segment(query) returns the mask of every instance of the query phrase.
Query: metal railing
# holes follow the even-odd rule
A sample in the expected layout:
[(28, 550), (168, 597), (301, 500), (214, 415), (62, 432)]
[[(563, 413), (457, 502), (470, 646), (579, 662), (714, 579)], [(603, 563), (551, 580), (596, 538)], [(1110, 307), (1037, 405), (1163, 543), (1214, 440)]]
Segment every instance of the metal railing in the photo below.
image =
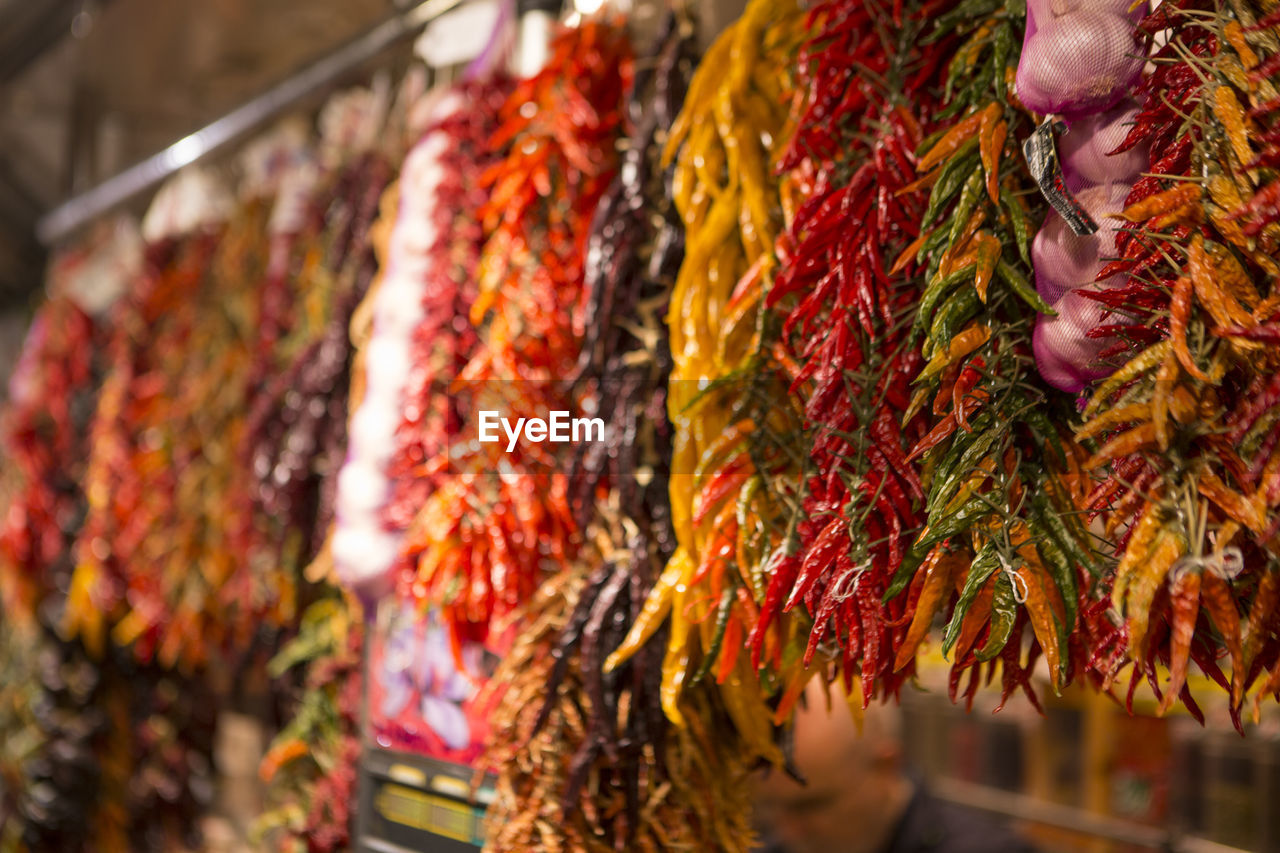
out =
[(1085, 836), (1172, 853), (1251, 853), (1248, 851), (1180, 833), (1174, 830), (1143, 825), (1120, 819), (1096, 814), (1069, 806), (1048, 802), (1017, 793), (982, 785), (943, 778), (930, 780), (929, 789), (938, 799), (1008, 818), (1075, 832)]
[(82, 193), (63, 202), (39, 219), (36, 226), (37, 238), (46, 246), (53, 245), (102, 215), (156, 186), (181, 169), (238, 140), (283, 114), (397, 43), (414, 36), (434, 20), (462, 4), (463, 0), (425, 0), (402, 10), (229, 113)]

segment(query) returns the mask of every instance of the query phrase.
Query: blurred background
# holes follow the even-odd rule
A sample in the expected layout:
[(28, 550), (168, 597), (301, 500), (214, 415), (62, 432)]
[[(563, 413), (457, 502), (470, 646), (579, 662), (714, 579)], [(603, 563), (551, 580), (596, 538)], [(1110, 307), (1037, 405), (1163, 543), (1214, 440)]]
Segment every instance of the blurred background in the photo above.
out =
[[(218, 118), (392, 15), (400, 4), (384, 0), (0, 0), (0, 377), (9, 374), (43, 278), (48, 249), (36, 235), (39, 222), (61, 204)], [(1280, 727), (1273, 715), (1242, 741), (1219, 710), (1211, 708), (1206, 728), (1183, 716), (1154, 719), (1140, 696), (1134, 717), (1109, 699), (1077, 692), (1054, 698), (1042, 684), (1043, 717), (1021, 698), (993, 716), (994, 696), (980, 691), (970, 714), (949, 701), (941, 660), (922, 690), (904, 701), (905, 742), (909, 759), (941, 796), (1013, 821), (1046, 850), (1098, 852), (1172, 849), (1218, 853), (1231, 850), (1280, 851)], [(209, 849), (233, 849), (262, 803), (255, 771), (268, 736), (251, 716), (229, 714), (219, 722), (217, 762), (225, 787), (218, 807), (227, 832), (208, 832)], [(373, 68), (404, 66), (412, 48), (407, 40), (347, 74), (353, 80), (367, 80)], [(740, 0), (706, 0), (701, 11), (710, 34), (738, 13)], [(147, 194), (127, 205), (136, 213), (146, 209)], [(333, 89), (316, 93), (312, 107)]]
[(387, 16), (397, 6), (390, 0), (342, 0), (338, 3), (297, 0), (0, 0), (0, 305), (21, 304), (40, 283), (44, 252), (34, 233), (37, 221), (58, 203), (85, 190), (218, 117)]

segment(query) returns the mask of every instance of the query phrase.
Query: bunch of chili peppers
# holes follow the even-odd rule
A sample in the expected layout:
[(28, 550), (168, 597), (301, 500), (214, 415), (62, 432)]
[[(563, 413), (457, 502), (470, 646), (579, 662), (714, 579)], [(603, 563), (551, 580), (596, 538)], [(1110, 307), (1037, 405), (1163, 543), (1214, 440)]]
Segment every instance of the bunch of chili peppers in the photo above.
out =
[[(663, 711), (679, 730), (692, 724), (681, 708), (689, 683), (714, 676), (716, 701), (723, 704), (749, 758), (763, 757), (781, 766), (785, 759), (775, 742), (774, 713), (764, 697), (776, 691), (785, 666), (781, 642), (774, 642), (767, 657), (772, 668), (758, 676), (750, 656), (742, 653), (748, 635), (761, 624), (758, 613), (771, 566), (785, 555), (785, 501), (796, 499), (792, 473), (799, 465), (789, 441), (800, 423), (768, 344), (778, 336), (760, 302), (778, 264), (772, 248), (782, 225), (783, 200), (771, 173), (791, 131), (788, 117), (789, 69), (804, 34), (805, 15), (796, 4), (754, 0), (708, 51), (671, 130), (664, 156), (674, 164), (672, 192), (686, 235), (686, 252), (670, 298), (668, 317), (673, 363), (667, 405), (674, 428), (670, 501), (677, 546), (622, 645), (610, 655), (605, 669), (613, 669), (641, 649), (669, 621), (660, 690)], [(807, 629), (785, 616), (784, 638)]]
[(238, 451), (252, 474), (251, 491), (260, 519), (270, 519), (270, 540), (280, 543), (274, 559), (285, 565), (305, 564), (319, 552), (332, 520), (337, 471), (346, 452), (348, 385), (352, 354), (349, 330), (353, 314), (377, 271), (371, 236), (380, 198), (392, 175), (391, 166), (381, 154), (367, 151), (345, 162), (308, 204), (301, 232), (290, 237), (295, 273), (284, 288), (263, 288), (259, 310), (272, 318), (259, 332), (266, 340), (257, 349), (267, 365), (267, 386), (252, 399), (244, 438)]
[(259, 769), (267, 784), (271, 809), (256, 822), (255, 831), (281, 851), (340, 851), (348, 848), (359, 753), (358, 720), (362, 688), (360, 608), (350, 597), (328, 586), (329, 553), (324, 544), (333, 522), (337, 475), (346, 450), (349, 398), (358, 396), (357, 382), (346, 381), (356, 362), (352, 339), (356, 311), (369, 290), (376, 271), (375, 243), (389, 231), (394, 211), (375, 227), (374, 219), (393, 171), (385, 152), (365, 151), (349, 157), (305, 203), (296, 230), (273, 236), (274, 247), (297, 273), (283, 278), (277, 288), (264, 288), (260, 310), (271, 320), (260, 328), (261, 370), (274, 377), (254, 403), (240, 458), (253, 470), (256, 513), (245, 542), (267, 535), (279, 544), (269, 555), (285, 568), (309, 560), (303, 592), (310, 603), (298, 618), (280, 608), (280, 624), (296, 634), (267, 665), (288, 716)]
[(268, 789), (268, 809), (255, 821), (254, 834), (259, 841), (268, 841), (281, 853), (338, 853), (349, 848), (358, 761), (360, 753), (359, 724), (363, 685), (361, 648), (364, 630), (359, 606), (338, 590), (330, 590), (303, 612), (296, 634), (269, 663), (269, 674), (276, 679), (287, 678), (292, 670), (306, 673), (297, 693), (293, 715), (272, 742), (258, 770)]
[(196, 670), (226, 645), (229, 631), (251, 634), (258, 614), (221, 597), (224, 585), (244, 568), (229, 540), (246, 497), (232, 461), (247, 406), (246, 376), (253, 319), (252, 296), (261, 261), (255, 251), (264, 213), (257, 207), (245, 209), (224, 235), (205, 233), (150, 250), (150, 268), (139, 289), (116, 305), (109, 354), (111, 361), (90, 435), (90, 456), (84, 484), (90, 510), (79, 536), (63, 627), (70, 635), (81, 637), (91, 654), (102, 655), (109, 626), (114, 644), (132, 647), (139, 660)]
[[(1132, 662), (1129, 697), (1144, 676), (1166, 710), (1178, 698), (1199, 715), (1185, 682), (1189, 661), (1229, 692), (1236, 726), (1245, 695), (1270, 670), (1255, 699), (1279, 689), (1280, 585), (1274, 539), (1280, 491), (1275, 369), (1276, 251), (1280, 234), (1274, 199), (1280, 196), (1271, 129), (1280, 103), (1280, 17), (1253, 3), (1163, 3), (1137, 27), (1148, 41), (1160, 33), (1167, 41), (1152, 57), (1155, 69), (1143, 83), (1144, 106), (1121, 149), (1149, 142), (1156, 162), (1128, 195), (1116, 247), (1118, 258), (1098, 275), (1127, 274), (1125, 287), (1089, 294), (1134, 324), (1134, 330), (1115, 348), (1129, 360), (1093, 390), (1077, 437), (1095, 450), (1085, 466), (1098, 483), (1083, 506), (1102, 521), (1116, 558), (1100, 607), (1112, 605), (1122, 618), (1099, 643), (1091, 664), (1108, 685)], [(1155, 663), (1167, 664), (1170, 678), (1162, 685)]]
[(568, 482), (552, 445), (527, 443), (507, 454), (502, 442), (478, 442), (477, 405), (500, 411), (505, 418), (544, 417), (552, 410), (582, 410), (559, 380), (578, 362), (583, 303), (583, 258), (592, 212), (616, 171), (622, 100), (631, 82), (631, 50), (624, 30), (615, 23), (589, 19), (580, 27), (562, 30), (552, 41), (548, 65), (535, 76), (519, 82), (501, 108), (501, 127), (490, 143), (505, 154), (483, 175), (488, 197), (481, 214), (488, 237), (480, 260), (479, 292), (470, 307), (470, 320), (479, 327), (479, 345), (453, 384), (470, 416), (449, 459), (450, 475), (428, 498), (409, 531), (404, 548), (417, 564), (417, 576), (410, 586), (412, 597), (439, 606), (455, 640), (485, 638), (492, 619), (504, 617), (529, 600), (548, 568), (572, 558), (579, 541), (568, 502)]
[(10, 384), (11, 396), (4, 418), (3, 451), (14, 489), (8, 500), (0, 536), (0, 589), (6, 613), (16, 625), (30, 629), (38, 606), (69, 580), (68, 554), (84, 511), (80, 480), (83, 471), (73, 461), (85, 458), (87, 429), (101, 374), (100, 342), (103, 335), (94, 320), (67, 297), (56, 296), (43, 306), (34, 321)]
[[(838, 662), (846, 694), (860, 693), (863, 707), (881, 693), (893, 694), (913, 671), (914, 650), (934, 617), (926, 596), (914, 622), (900, 597), (882, 614), (881, 598), (923, 520), (919, 509), (923, 493), (917, 468), (906, 460), (906, 449), (926, 432), (922, 414), (904, 417), (911, 402), (911, 384), (923, 366), (918, 344), (909, 338), (908, 312), (917, 299), (912, 257), (904, 269), (889, 270), (889, 263), (917, 237), (928, 192), (915, 183), (915, 154), (938, 106), (932, 94), (939, 87), (946, 42), (920, 44), (923, 27), (937, 4), (900, 7), (891, 31), (881, 26), (895, 14), (888, 4), (829, 2), (811, 10), (811, 35), (799, 54), (800, 86), (804, 92), (794, 137), (781, 164), (796, 184), (800, 198), (790, 211), (778, 251), (783, 265), (765, 303), (782, 316), (781, 360), (792, 366), (791, 389), (803, 407), (807, 429), (804, 486), (790, 557), (773, 565), (760, 625), (802, 604), (814, 620), (798, 666), (816, 674), (815, 655)], [(777, 709), (787, 713), (804, 683), (799, 680)], [(755, 632), (753, 652), (758, 658), (764, 633)]]
[[(525, 613), (533, 627), (520, 632), (514, 653), (506, 656), (494, 678), (503, 691), (489, 763), (499, 769), (499, 796), (489, 810), (490, 850), (562, 847), (591, 850), (666, 849), (675, 846), (744, 849), (747, 838), (744, 766), (729, 738), (670, 731), (659, 697), (663, 649), (651, 642), (623, 665), (605, 671), (604, 660), (640, 614), (644, 599), (675, 546), (668, 508), (670, 429), (664, 407), (670, 360), (660, 319), (683, 254), (683, 234), (664, 181), (659, 135), (669, 127), (684, 97), (694, 53), (692, 23), (671, 17), (651, 62), (642, 63), (629, 99), (629, 136), (620, 172), (599, 202), (587, 244), (585, 337), (575, 379), (595, 396), (610, 428), (605, 441), (582, 446), (569, 471), (572, 506), (586, 543), (574, 562), (546, 584)], [(712, 722), (715, 712), (706, 689), (699, 691), (700, 721)]]
[(916, 165), (921, 185), (931, 188), (919, 235), (894, 266), (919, 261), (923, 289), (913, 313), (912, 334), (922, 340), (924, 363), (907, 416), (924, 410), (932, 425), (906, 455), (921, 464), (925, 521), (884, 595), (887, 602), (905, 593), (917, 634), (935, 612), (947, 614), (942, 649), (952, 655), (950, 690), (954, 700), (965, 672), (970, 673), (963, 695), (971, 701), (984, 670), (988, 680), (1000, 669), (1002, 699), (1021, 689), (1037, 704), (1028, 679), (1042, 652), (1055, 690), (1069, 681), (1081, 651), (1069, 645), (1076, 625), (1081, 574), (1094, 564), (1087, 532), (1071, 512), (1079, 485), (1078, 450), (1054, 423), (1065, 421), (1066, 407), (1035, 383), (1029, 337), (1035, 314), (1052, 312), (1028, 280), (1031, 211), (1026, 203), (1033, 184), (1013, 141), (1031, 132), (1030, 119), (1017, 102), (1011, 86), (1024, 24), (1024, 11), (991, 0), (968, 0), (935, 19), (934, 39), (953, 33), (961, 43), (946, 72), (942, 117), (952, 121), (923, 140)]
[(403, 417), (396, 433), (397, 441), (388, 469), (392, 492), (383, 514), (388, 526), (399, 531), (408, 528), (414, 516), (449, 473), (448, 451), (462, 426), (463, 416), (456, 398), (449, 394), (449, 382), (459, 373), (479, 341), (475, 329), (467, 320), (477, 294), (477, 278), (485, 232), (478, 214), (488, 197), (480, 178), (503, 151), (488, 144), (496, 130), (499, 111), (511, 91), (511, 80), (496, 78), (458, 86), (457, 93), (467, 105), (451, 113), (426, 132), (443, 136), (447, 144), (438, 157), (443, 174), (436, 192), (433, 217), (437, 239), (426, 251), (430, 257), (430, 273), (423, 292), (423, 319), (413, 333), (412, 366), (402, 405)]
[[(66, 296), (54, 296), (42, 307), (33, 322), (10, 384), (10, 400), (5, 412), (3, 446), (9, 490), (0, 538), (0, 583), (6, 616), (0, 647), (6, 663), (0, 738), (5, 746), (0, 768), (5, 794), (0, 840), (5, 849), (83, 847), (88, 830), (82, 814), (101, 795), (94, 740), (106, 725), (102, 713), (90, 707), (102, 677), (99, 668), (77, 644), (58, 641), (58, 618), (72, 567), (71, 548), (85, 505), (80, 486), (88, 425), (101, 370), (98, 328), (93, 319)], [(46, 795), (37, 797), (35, 786), (44, 783)], [(77, 686), (68, 696), (68, 681)]]
[(103, 368), (102, 331), (69, 299), (56, 295), (38, 314), (12, 385), (13, 396), (6, 414), (5, 452), (19, 473), (20, 487), (9, 501), (6, 527), (0, 535), (0, 573), (6, 589), (6, 623), (0, 645), (7, 660), (22, 667), (6, 685), (0, 736), (7, 746), (0, 767), (7, 793), (2, 832), (5, 849), (152, 850), (189, 842), (196, 815), (208, 805), (212, 727), (207, 692), (198, 681), (151, 666), (140, 666), (126, 649), (103, 649), (92, 655), (80, 641), (60, 636), (70, 603), (65, 592), (73, 573), (73, 547), (86, 509), (82, 487), (90, 424)]

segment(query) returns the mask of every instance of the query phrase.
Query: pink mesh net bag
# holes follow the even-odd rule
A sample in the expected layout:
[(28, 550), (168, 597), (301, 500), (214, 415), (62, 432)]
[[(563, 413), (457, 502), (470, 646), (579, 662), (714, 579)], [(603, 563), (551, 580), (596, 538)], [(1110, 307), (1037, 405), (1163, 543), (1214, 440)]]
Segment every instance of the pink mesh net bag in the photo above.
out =
[(1140, 77), (1145, 62), (1133, 35), (1142, 6), (1129, 13), (1129, 0), (1028, 0), (1027, 25), (1016, 80), (1016, 91), (1023, 104), (1034, 112), (1072, 117), (1106, 110), (1126, 96)]
[(1113, 157), (1108, 154), (1124, 137), (1138, 110), (1129, 96), (1141, 76), (1145, 59), (1135, 38), (1135, 25), (1143, 10), (1140, 3), (1130, 11), (1130, 0), (1028, 0), (1028, 21), (1016, 81), (1017, 92), (1024, 105), (1036, 112), (1064, 116), (1068, 130), (1057, 143), (1064, 184), (1100, 227), (1091, 235), (1076, 235), (1061, 216), (1051, 211), (1031, 247), (1037, 290), (1058, 314), (1037, 318), (1032, 341), (1037, 367), (1048, 384), (1074, 394), (1111, 371), (1099, 356), (1113, 341), (1089, 334), (1101, 324), (1123, 322), (1123, 317), (1107, 314), (1103, 306), (1081, 294), (1079, 290), (1118, 286), (1122, 275), (1097, 284), (1093, 281), (1104, 260), (1114, 254), (1116, 221), (1108, 216), (1119, 212), (1134, 180), (1147, 165), (1148, 152), (1135, 149)]
[(1127, 99), (1106, 111), (1067, 121), (1068, 132), (1058, 140), (1058, 151), (1067, 186), (1075, 193), (1090, 186), (1115, 182), (1131, 184), (1148, 165), (1149, 154), (1144, 144), (1115, 155), (1107, 154), (1120, 145), (1129, 131), (1139, 111), (1137, 101)]

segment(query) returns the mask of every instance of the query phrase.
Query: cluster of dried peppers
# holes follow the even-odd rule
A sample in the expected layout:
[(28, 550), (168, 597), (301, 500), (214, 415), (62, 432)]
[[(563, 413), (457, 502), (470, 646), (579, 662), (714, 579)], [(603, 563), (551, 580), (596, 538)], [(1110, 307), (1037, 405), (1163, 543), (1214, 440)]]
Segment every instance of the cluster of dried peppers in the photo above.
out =
[[(297, 566), (308, 565), (301, 594), (282, 597), (278, 623), (294, 635), (268, 664), (267, 671), (288, 718), (263, 760), (259, 773), (268, 785), (270, 809), (258, 820), (255, 831), (281, 851), (339, 851), (348, 849), (359, 752), (358, 719), (363, 684), (360, 651), (363, 634), (358, 603), (329, 585), (330, 554), (324, 544), (334, 518), (338, 471), (347, 449), (349, 392), (354, 350), (349, 329), (377, 271), (375, 218), (383, 192), (394, 172), (384, 152), (366, 151), (349, 158), (317, 188), (299, 200), (282, 196), (278, 204), (298, 205), (292, 216), (275, 215), (272, 264), (259, 303), (258, 369), (271, 378), (250, 409), (248, 428), (239, 448), (241, 464), (251, 469), (255, 515), (247, 519), (240, 553), (252, 552), (254, 543), (273, 543), (266, 556), (290, 581)], [(303, 598), (300, 616), (282, 607), (296, 608), (295, 598)]]
[(435, 239), (425, 250), (428, 271), (422, 294), (422, 319), (413, 332), (410, 371), (401, 406), (402, 418), (396, 429), (396, 444), (387, 469), (392, 489), (383, 513), (388, 529), (407, 530), (416, 514), (449, 473), (448, 451), (462, 428), (461, 400), (450, 394), (449, 382), (462, 370), (478, 342), (475, 328), (467, 320), (477, 295), (477, 275), (485, 235), (479, 213), (488, 197), (480, 178), (501, 152), (488, 143), (497, 129), (498, 114), (509, 93), (512, 83), (503, 77), (458, 86), (455, 94), (464, 102), (427, 131), (427, 136), (445, 140), (436, 157), (442, 174), (430, 206)]
[(1058, 425), (1070, 409), (1035, 380), (1030, 334), (1037, 314), (1053, 313), (1029, 281), (1029, 223), (1044, 207), (1026, 208), (1035, 186), (1014, 142), (1031, 133), (1031, 120), (1015, 99), (1011, 85), (1025, 21), (1023, 11), (998, 2), (970, 2), (937, 19), (935, 36), (953, 32), (961, 42), (946, 74), (944, 116), (953, 120), (922, 143), (916, 170), (931, 190), (915, 250), (923, 266), (923, 290), (914, 313), (913, 330), (923, 338), (924, 365), (915, 402), (933, 413), (928, 433), (912, 447), (907, 457), (920, 460), (925, 490), (925, 521), (885, 597), (930, 588), (929, 603), (940, 610), (952, 600), (942, 644), (952, 655), (951, 691), (954, 699), (963, 673), (970, 672), (964, 695), (971, 698), (985, 669), (988, 680), (1000, 668), (1004, 699), (1021, 687), (1035, 703), (1028, 682), (1036, 660), (1043, 652), (1054, 689), (1071, 680), (1075, 657), (1068, 643), (1077, 619), (1080, 574), (1093, 564), (1088, 535), (1072, 513), (1079, 453)]
[[(1024, 4), (1004, 0), (784, 3), (753, 0), (692, 75), (691, 26), (673, 23), (633, 82), (630, 45), (622, 26), (592, 18), (556, 36), (547, 68), (527, 81), (459, 86), (468, 104), (429, 130), (444, 140), (428, 284), (389, 475), (386, 527), (407, 532), (401, 593), (441, 609), (457, 646), (519, 613), (489, 756), (501, 768), (491, 849), (747, 846), (741, 780), (755, 759), (786, 765), (777, 734), (810, 678), (838, 679), (853, 708), (897, 695), (937, 622), (956, 700), (1000, 674), (1002, 698), (1024, 691), (1041, 656), (1055, 689), (1082, 677), (1108, 690), (1130, 664), (1129, 700), (1144, 679), (1168, 709), (1177, 698), (1199, 715), (1185, 680), (1191, 661), (1226, 691), (1237, 725), (1246, 699), (1280, 692), (1280, 572), (1274, 544), (1280, 500), (1280, 297), (1274, 293), (1280, 232), (1280, 14), (1250, 0), (1172, 0), (1144, 18), (1110, 15), (1153, 64), (1138, 85), (1142, 106), (1116, 154), (1150, 147), (1154, 162), (1127, 194), (1112, 259), (1079, 294), (1109, 312), (1086, 336), (1103, 343), (1082, 417), (1037, 376), (1032, 329), (1055, 311), (1032, 284), (1031, 232), (1046, 210), (1017, 146), (1035, 127), (1013, 86), (1028, 18)], [(250, 648), (260, 618), (285, 627), (297, 618), (295, 566), (324, 551), (336, 471), (346, 444), (348, 324), (375, 270), (368, 232), (391, 166), (373, 153), (346, 164), (309, 202), (301, 227), (262, 246), (266, 206), (249, 204), (226, 229), (152, 247), (143, 284), (118, 310), (94, 422), (68, 428), (84, 395), (60, 396), (9, 435), (22, 475), (3, 537), (3, 593), (36, 631), (4, 639), (48, 659), (39, 689), (79, 714), (92, 698), (116, 716), (187, 713), (164, 703), (175, 676), (146, 675), (153, 692), (132, 699), (120, 691), (136, 664), (108, 651), (107, 635), (141, 661), (198, 672), (213, 655)], [(297, 849), (341, 849), (353, 772), (358, 627), (349, 601), (325, 591), (275, 665), (275, 676), (308, 661), (307, 689), (262, 769), (285, 793), (274, 819)], [(608, 438), (567, 458), (546, 446), (472, 442), (480, 402), (512, 418), (588, 408), (608, 420)], [(6, 760), (0, 770), (34, 794), (70, 771), (106, 720), (43, 727), (35, 763)], [(94, 389), (87, 348), (66, 345), (92, 323), (61, 307), (60, 344), (41, 356), (48, 383)], [(61, 844), (79, 829), (31, 797), (16, 803), (30, 843)], [(136, 770), (123, 758), (80, 780), (95, 790)], [(63, 464), (87, 438), (90, 464), (82, 476)], [(1042, 73), (1028, 100), (1054, 90)]]
[(889, 603), (889, 615), (881, 617), (881, 599), (922, 523), (920, 474), (905, 450), (926, 433), (925, 419), (912, 404), (911, 384), (923, 368), (918, 342), (910, 337), (909, 311), (917, 299), (912, 252), (898, 269), (888, 266), (918, 235), (928, 193), (915, 179), (915, 152), (932, 123), (946, 42), (920, 43), (925, 23), (938, 4), (905, 4), (893, 29), (880, 26), (893, 14), (888, 5), (833, 2), (812, 9), (810, 35), (799, 57), (801, 100), (795, 133), (783, 163), (799, 195), (778, 248), (785, 262), (768, 294), (767, 305), (782, 317), (781, 359), (792, 366), (791, 389), (803, 407), (806, 424), (803, 498), (789, 558), (776, 564), (764, 602), (765, 619), (803, 603), (813, 620), (800, 664), (808, 669), (819, 649), (839, 663), (846, 693), (860, 693), (863, 707), (878, 695), (894, 694), (913, 671), (914, 650), (933, 619), (929, 590), (913, 621), (901, 597)]
[[(770, 343), (778, 336), (762, 306), (762, 296), (778, 264), (773, 245), (782, 227), (784, 200), (771, 173), (790, 135), (788, 69), (804, 35), (805, 13), (795, 4), (754, 0), (739, 19), (716, 39), (695, 76), (666, 144), (665, 159), (673, 163), (673, 199), (685, 229), (685, 254), (671, 294), (668, 321), (673, 362), (667, 404), (674, 432), (669, 492), (677, 546), (623, 644), (609, 656), (608, 669), (632, 657), (669, 620), (662, 665), (661, 702), (668, 719), (681, 731), (694, 724), (681, 708), (692, 681), (714, 680), (714, 696), (733, 723), (747, 759), (785, 761), (774, 740), (775, 711), (765, 702), (783, 677), (798, 685), (802, 672), (782, 657), (783, 643), (775, 641), (767, 658), (770, 666), (758, 676), (751, 656), (742, 653), (749, 635), (764, 629), (759, 605), (771, 567), (787, 557), (787, 502), (795, 500), (797, 459), (788, 439), (798, 430), (799, 416), (787, 400), (781, 371), (771, 362)], [(785, 619), (784, 637), (806, 629), (793, 620)]]
[(95, 414), (86, 484), (90, 512), (80, 535), (66, 618), (68, 631), (83, 638), (90, 651), (101, 651), (110, 626), (113, 644), (132, 647), (139, 659), (197, 671), (210, 660), (249, 646), (262, 616), (290, 585), (257, 568), (235, 545), (249, 502), (250, 476), (236, 461), (253, 391), (247, 383), (256, 328), (257, 286), (264, 268), (265, 205), (257, 201), (242, 208), (230, 225), (151, 247), (151, 266), (138, 288), (116, 305), (110, 347), (111, 363)]
[(610, 426), (605, 441), (581, 446), (568, 474), (572, 507), (585, 541), (576, 559), (546, 583), (524, 613), (528, 623), (493, 677), (503, 690), (489, 762), (499, 769), (498, 797), (489, 812), (488, 849), (654, 850), (675, 847), (744, 849), (748, 836), (745, 766), (733, 740), (711, 733), (718, 713), (710, 691), (697, 691), (685, 700), (696, 708), (697, 727), (673, 730), (661, 710), (662, 647), (651, 642), (620, 666), (606, 667), (605, 658), (641, 614), (645, 599), (675, 547), (668, 496), (671, 431), (663, 405), (671, 359), (660, 323), (685, 246), (662, 166), (660, 141), (684, 98), (693, 58), (692, 24), (672, 16), (650, 63), (641, 63), (628, 103), (628, 139), (619, 173), (600, 200), (585, 251), (586, 331), (575, 379), (592, 394)]
[(312, 604), (303, 614), (296, 634), (269, 663), (269, 675), (282, 680), (295, 671), (304, 672), (292, 709), (292, 716), (273, 741), (260, 766), (259, 775), (268, 786), (268, 807), (253, 826), (258, 843), (269, 838), (280, 853), (336, 853), (349, 849), (360, 751), (359, 724), (363, 685), (361, 648), (364, 634), (358, 605), (335, 593)]
[(596, 204), (616, 171), (622, 100), (631, 79), (630, 47), (624, 30), (616, 24), (591, 20), (556, 36), (546, 68), (517, 84), (500, 109), (501, 126), (489, 143), (503, 154), (481, 177), (488, 194), (480, 214), (487, 239), (479, 263), (479, 288), (468, 316), (479, 329), (479, 342), (451, 386), (468, 416), (459, 441), (446, 458), (449, 474), (421, 506), (406, 537), (405, 550), (416, 561), (417, 575), (409, 586), (412, 598), (439, 607), (458, 649), (463, 639), (484, 640), (491, 625), (531, 599), (546, 571), (571, 559), (580, 542), (569, 506), (568, 483), (553, 445), (526, 443), (507, 454), (503, 442), (477, 442), (478, 407), (500, 411), (505, 418), (544, 417), (552, 410), (581, 410), (559, 379), (569, 373), (579, 358), (583, 304), (583, 260), (587, 233)]
[[(1098, 276), (1124, 275), (1124, 285), (1090, 294), (1130, 324), (1121, 351), (1126, 362), (1091, 391), (1078, 435), (1094, 451), (1085, 468), (1099, 482), (1084, 508), (1101, 519), (1117, 561), (1102, 592), (1121, 617), (1092, 663), (1108, 684), (1132, 661), (1129, 696), (1144, 677), (1167, 709), (1177, 697), (1198, 714), (1185, 682), (1189, 660), (1229, 692), (1236, 724), (1246, 694), (1257, 684), (1256, 700), (1280, 688), (1280, 584), (1274, 539), (1280, 492), (1275, 345), (1277, 211), (1280, 183), (1272, 128), (1280, 101), (1280, 17), (1260, 3), (1163, 3), (1137, 25), (1147, 44), (1159, 33), (1166, 43), (1151, 56), (1156, 69), (1142, 82), (1142, 109), (1119, 150), (1149, 144), (1154, 162), (1126, 197), (1114, 260)], [(1155, 663), (1168, 665), (1169, 681), (1162, 683)]]
[(63, 637), (76, 538), (87, 510), (83, 484), (91, 421), (103, 370), (102, 328), (68, 297), (56, 296), (38, 314), (11, 385), (12, 395), (6, 414), (4, 452), (17, 480), (0, 537), (0, 585), (5, 591), (5, 618), (0, 644), (7, 668), (0, 715), (0, 774), (5, 789), (0, 841), (5, 850), (163, 850), (189, 841), (195, 820), (211, 799), (212, 704), (206, 687), (195, 679), (136, 662), (128, 650), (112, 648), (91, 653), (81, 641)]
[[(1056, 685), (1069, 679), (1068, 635), (1075, 623), (1078, 573), (1092, 563), (1084, 531), (1068, 520), (1073, 449), (1048, 415), (1049, 396), (1034, 381), (1029, 332), (1037, 312), (1049, 310), (1028, 282), (1030, 217), (1023, 191), (1032, 184), (1013, 141), (1032, 124), (1009, 93), (1024, 19), (1017, 8), (970, 0), (951, 9), (935, 4), (821, 4), (808, 16), (756, 3), (708, 54), (703, 93), (697, 76), (670, 145), (684, 145), (674, 190), (689, 233), (689, 249), (672, 304), (672, 411), (677, 430), (673, 470), (685, 463), (693, 476), (672, 486), (672, 511), (681, 545), (651, 598), (653, 620), (642, 618), (616, 656), (625, 658), (668, 612), (672, 623), (664, 672), (668, 717), (681, 721), (676, 698), (687, 667), (719, 654), (725, 705), (754, 754), (781, 762), (771, 725), (785, 722), (806, 681), (834, 665), (854, 706), (897, 693), (937, 615), (945, 617), (944, 648), (953, 653), (952, 694), (969, 672), (965, 695), (1001, 671), (1004, 697), (1024, 688), (1043, 650)], [(775, 66), (768, 80), (753, 80), (758, 103), (736, 88), (746, 79), (720, 69), (755, 66), (761, 23), (789, 16), (792, 22), (766, 30), (777, 64), (795, 61), (800, 89), (789, 126)], [(756, 188), (772, 166), (788, 175), (772, 200)], [(739, 121), (771, 115), (775, 121), (743, 134)]]

